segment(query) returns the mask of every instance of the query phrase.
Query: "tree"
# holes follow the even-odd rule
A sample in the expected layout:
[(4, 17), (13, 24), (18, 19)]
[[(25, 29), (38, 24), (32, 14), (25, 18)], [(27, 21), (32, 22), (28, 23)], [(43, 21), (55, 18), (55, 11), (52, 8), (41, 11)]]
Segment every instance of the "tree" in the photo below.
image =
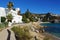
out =
[(26, 16), (24, 14), (22, 20), (24, 23), (28, 23), (29, 22), (28, 18), (24, 17)]
[(28, 18), (31, 18), (31, 14), (28, 8), (27, 10), (23, 16), (23, 17), (22, 21), (26, 23), (30, 22), (30, 19)]
[(50, 21), (52, 17), (50, 13), (47, 13), (46, 16), (45, 15), (42, 21), (47, 22), (45, 21)]
[(23, 16), (23, 17), (22, 21), (26, 23), (31, 22), (35, 22), (36, 20), (34, 17), (34, 16), (29, 10), (28, 8), (27, 10)]
[(7, 16), (8, 22), (10, 21), (11, 22), (13, 18), (12, 14), (8, 14)]
[(30, 18), (31, 16), (31, 14), (28, 8), (27, 11), (25, 13), (26, 18)]
[(9, 2), (7, 6), (9, 9), (13, 7), (14, 6), (12, 2)]

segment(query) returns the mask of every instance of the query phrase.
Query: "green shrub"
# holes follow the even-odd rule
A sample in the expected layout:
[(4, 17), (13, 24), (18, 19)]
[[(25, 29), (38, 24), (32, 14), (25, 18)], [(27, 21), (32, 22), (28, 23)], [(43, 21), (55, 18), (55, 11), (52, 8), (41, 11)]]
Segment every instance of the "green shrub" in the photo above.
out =
[(7, 22), (2, 23), (6, 26), (4, 27), (8, 27), (8, 22)]
[(29, 10), (28, 8), (26, 12), (25, 13), (24, 15), (23, 13), (23, 19), (21, 20), (25, 23), (34, 22), (39, 21), (33, 17), (35, 17)]
[(0, 23), (0, 29), (2, 29), (6, 27), (8, 27), (8, 22), (2, 22), (4, 23)]
[(37, 20), (32, 17), (30, 18), (29, 18), (31, 22), (35, 22)]
[(0, 29), (4, 28), (5, 26), (2, 22), (0, 25)]
[(23, 17), (22, 21), (25, 23), (29, 23), (29, 22), (28, 18), (24, 17)]
[(1, 17), (1, 22), (5, 22), (6, 18), (5, 17)]
[(11, 22), (13, 18), (12, 14), (9, 14), (6, 16), (8, 20), (8, 22)]

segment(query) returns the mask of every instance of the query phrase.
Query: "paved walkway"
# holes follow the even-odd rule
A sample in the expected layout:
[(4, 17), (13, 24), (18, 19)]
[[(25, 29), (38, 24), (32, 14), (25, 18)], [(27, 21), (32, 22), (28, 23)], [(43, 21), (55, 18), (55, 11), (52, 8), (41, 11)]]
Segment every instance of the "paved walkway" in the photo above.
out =
[(9, 27), (5, 29), (0, 32), (0, 40), (16, 40), (15, 37), (15, 35), (13, 31), (11, 31), (11, 28), (13, 27)]

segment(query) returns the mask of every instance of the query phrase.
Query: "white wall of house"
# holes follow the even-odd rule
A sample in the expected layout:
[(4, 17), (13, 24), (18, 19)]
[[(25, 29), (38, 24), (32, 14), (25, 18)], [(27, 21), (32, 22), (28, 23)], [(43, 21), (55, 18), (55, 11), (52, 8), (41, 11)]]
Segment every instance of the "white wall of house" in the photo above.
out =
[(7, 17), (6, 16), (6, 15), (11, 14), (12, 14), (13, 18), (12, 23), (15, 23), (13, 22), (18, 23), (22, 23), (22, 16), (18, 15), (17, 14), (20, 9), (18, 8), (17, 7), (15, 11), (12, 9), (10, 10), (7, 8), (0, 7), (0, 23), (1, 21), (1, 16)]
[(2, 16), (6, 17), (6, 13), (5, 8), (1, 7), (0, 8), (0, 16)]
[(22, 16), (16, 15), (14, 18), (13, 16), (12, 23), (22, 23)]
[(5, 8), (1, 7), (0, 8), (0, 24), (1, 22), (1, 17), (6, 17), (6, 15)]

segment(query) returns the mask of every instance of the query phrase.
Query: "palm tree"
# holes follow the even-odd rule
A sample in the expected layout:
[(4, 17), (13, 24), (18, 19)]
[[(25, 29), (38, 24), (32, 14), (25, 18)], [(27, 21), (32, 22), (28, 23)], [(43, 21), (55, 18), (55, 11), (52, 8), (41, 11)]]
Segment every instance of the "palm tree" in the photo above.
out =
[(14, 5), (13, 4), (13, 3), (14, 2), (9, 2), (7, 6), (10, 10)]

